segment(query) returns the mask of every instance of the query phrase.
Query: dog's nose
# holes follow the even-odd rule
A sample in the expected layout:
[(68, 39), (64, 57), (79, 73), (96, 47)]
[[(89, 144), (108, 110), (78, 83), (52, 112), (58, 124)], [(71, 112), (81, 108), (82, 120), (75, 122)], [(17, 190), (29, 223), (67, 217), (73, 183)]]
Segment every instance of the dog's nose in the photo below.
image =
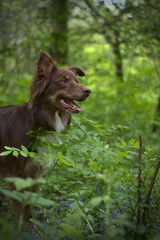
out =
[(85, 87), (83, 87), (83, 92), (88, 95), (92, 92), (91, 91), (89, 88)]

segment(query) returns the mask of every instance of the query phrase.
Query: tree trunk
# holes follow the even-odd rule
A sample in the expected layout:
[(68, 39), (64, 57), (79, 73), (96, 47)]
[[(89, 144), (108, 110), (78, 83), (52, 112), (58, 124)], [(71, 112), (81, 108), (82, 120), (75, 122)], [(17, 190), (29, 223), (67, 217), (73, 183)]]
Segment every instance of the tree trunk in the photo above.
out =
[(68, 0), (51, 0), (51, 19), (53, 23), (53, 29), (51, 33), (51, 39), (52, 37), (51, 44), (49, 50), (49, 52), (57, 62), (61, 64), (65, 64), (67, 63), (68, 47), (67, 43), (67, 39), (68, 27), (67, 29), (68, 21)]
[(158, 128), (159, 125), (158, 122), (160, 119), (160, 94), (159, 94), (157, 107), (156, 108), (155, 116), (153, 126), (153, 132), (156, 132)]
[(116, 35), (114, 43), (112, 43), (112, 46), (115, 57), (115, 61), (116, 73), (117, 78), (121, 81), (119, 82), (123, 82), (123, 66), (121, 53), (120, 48), (120, 43), (118, 39), (118, 35), (117, 37)]

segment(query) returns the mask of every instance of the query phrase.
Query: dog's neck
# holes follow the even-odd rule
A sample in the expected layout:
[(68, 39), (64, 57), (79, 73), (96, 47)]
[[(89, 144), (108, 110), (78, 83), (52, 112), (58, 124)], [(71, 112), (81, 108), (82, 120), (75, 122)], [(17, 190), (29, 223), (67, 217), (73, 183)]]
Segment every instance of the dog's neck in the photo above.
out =
[(36, 107), (32, 109), (34, 118), (36, 118), (36, 124), (38, 128), (41, 127), (42, 127), (47, 130), (55, 130), (55, 131), (60, 133), (63, 131), (64, 131), (68, 124), (70, 124), (71, 118), (71, 114), (68, 113), (64, 111), (60, 111), (56, 109), (55, 110), (50, 108), (48, 108), (44, 106), (42, 108), (42, 105), (39, 109), (39, 107)]

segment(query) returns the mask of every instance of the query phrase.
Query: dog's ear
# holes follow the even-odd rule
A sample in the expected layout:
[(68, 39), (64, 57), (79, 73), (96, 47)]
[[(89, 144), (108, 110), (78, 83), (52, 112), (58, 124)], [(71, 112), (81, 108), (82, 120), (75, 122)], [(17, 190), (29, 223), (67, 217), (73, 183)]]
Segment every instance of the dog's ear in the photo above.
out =
[(50, 56), (45, 52), (41, 50), (40, 52), (40, 56), (39, 60), (37, 64), (37, 73), (41, 79), (43, 78), (44, 80), (48, 78), (52, 70), (57, 69), (57, 65), (56, 64)]
[(56, 64), (53, 60), (48, 54), (41, 50), (40, 53), (40, 57), (37, 64), (37, 72), (36, 76), (33, 81), (33, 83), (31, 89), (31, 94), (29, 102), (29, 107), (30, 109), (33, 105), (35, 101), (42, 93), (45, 89), (49, 81), (51, 72), (56, 71), (54, 70), (58, 69), (58, 68)]
[(75, 67), (70, 67), (69, 70), (71, 70), (77, 77), (77, 75), (80, 76), (85, 76), (85, 74), (81, 68)]

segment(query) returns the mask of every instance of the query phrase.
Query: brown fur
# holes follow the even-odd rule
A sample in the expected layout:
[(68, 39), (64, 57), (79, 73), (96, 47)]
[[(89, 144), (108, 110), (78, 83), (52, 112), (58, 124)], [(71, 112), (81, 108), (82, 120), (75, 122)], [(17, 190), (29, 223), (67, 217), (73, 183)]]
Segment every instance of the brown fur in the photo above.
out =
[[(36, 75), (33, 82), (29, 101), (19, 106), (12, 105), (3, 107), (0, 107), (0, 152), (5, 151), (4, 146), (20, 148), (22, 144), (27, 147), (31, 141), (30, 137), (26, 133), (31, 130), (36, 131), (40, 126), (47, 130), (57, 130), (56, 128), (55, 113), (57, 112), (65, 128), (70, 123), (71, 117), (71, 112), (75, 113), (79, 111), (78, 108), (69, 110), (60, 105), (58, 99), (63, 98), (72, 100), (83, 101), (89, 96), (90, 90), (87, 88), (78, 84), (78, 80), (76, 75), (83, 76), (85, 75), (82, 69), (75, 67), (59, 69), (51, 57), (41, 50)], [(9, 176), (15, 176), (25, 178), (29, 177), (36, 178), (40, 173), (39, 166), (33, 161), (27, 158), (21, 156), (17, 158), (10, 154), (11, 155), (0, 157), (0, 175), (4, 177)], [(17, 213), (18, 216), (21, 213)]]

